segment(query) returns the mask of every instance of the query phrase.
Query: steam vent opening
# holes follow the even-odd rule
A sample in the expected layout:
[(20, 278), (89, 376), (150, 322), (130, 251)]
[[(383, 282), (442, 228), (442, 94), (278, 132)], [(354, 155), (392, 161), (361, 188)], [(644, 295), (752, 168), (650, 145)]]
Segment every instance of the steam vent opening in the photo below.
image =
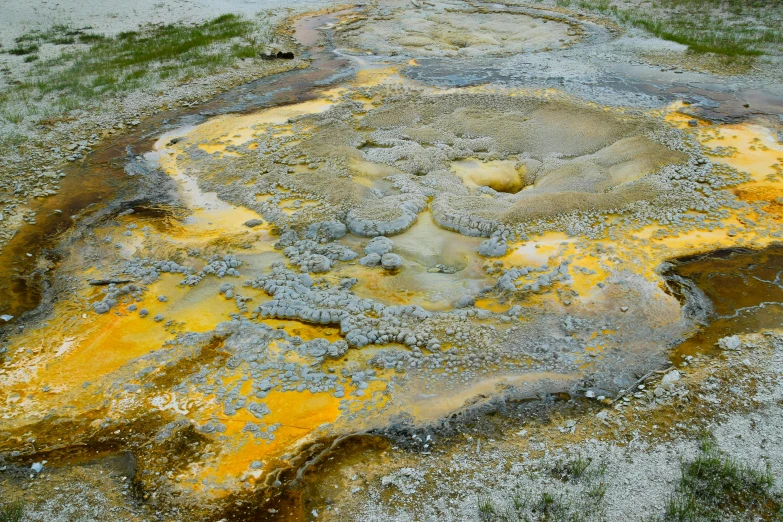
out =
[(75, 8), (32, 0), (0, 19), (4, 89), (0, 101), (0, 254), (5, 298), (0, 307), (0, 520), (430, 521), (551, 520), (593, 521), (774, 519), (782, 509), (780, 435), (783, 424), (783, 246), (783, 71), (783, 7), (773, 3), (678, 2), (485, 2), (398, 0), (350, 6), (327, 0), (193, 6), (183, 11), (166, 0), (138, 13), (118, 2)]
[(504, 192), (514, 194), (525, 188), (527, 169), (525, 165), (506, 160), (491, 161), (482, 163), (475, 160), (466, 159), (455, 162), (451, 167), (467, 187), (488, 187), (498, 192)]

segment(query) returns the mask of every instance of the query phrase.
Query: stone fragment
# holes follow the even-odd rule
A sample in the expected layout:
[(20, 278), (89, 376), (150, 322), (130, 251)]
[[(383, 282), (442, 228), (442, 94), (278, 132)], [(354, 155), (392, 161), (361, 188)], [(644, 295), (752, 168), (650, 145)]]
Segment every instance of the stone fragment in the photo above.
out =
[(366, 256), (360, 259), (359, 258), (359, 263), (364, 266), (371, 267), (378, 267), (381, 263), (382, 257), (377, 253), (371, 253)]
[(331, 268), (331, 261), (326, 257), (322, 255), (318, 254), (313, 254), (307, 261), (306, 267), (308, 272), (315, 273), (323, 273), (328, 272)]
[(676, 382), (680, 380), (681, 376), (680, 372), (677, 370), (672, 370), (665, 374), (660, 383), (664, 386), (671, 386)]
[(384, 269), (388, 270), (392, 270), (398, 268), (402, 265), (402, 259), (399, 255), (391, 253), (387, 253), (382, 256), (381, 261), (381, 265)]
[(480, 243), (479, 250), (479, 254), (486, 257), (497, 257), (505, 255), (507, 251), (507, 244), (502, 240), (496, 237), (492, 237)]
[(717, 344), (721, 349), (729, 351), (740, 351), (742, 346), (740, 338), (736, 335), (732, 335), (720, 339)]
[(393, 248), (393, 244), (392, 240), (384, 236), (377, 236), (370, 240), (365, 248), (365, 254), (377, 254), (381, 256), (391, 252)]
[(245, 227), (253, 228), (259, 226), (263, 224), (263, 220), (255, 218), (247, 221), (243, 223)]

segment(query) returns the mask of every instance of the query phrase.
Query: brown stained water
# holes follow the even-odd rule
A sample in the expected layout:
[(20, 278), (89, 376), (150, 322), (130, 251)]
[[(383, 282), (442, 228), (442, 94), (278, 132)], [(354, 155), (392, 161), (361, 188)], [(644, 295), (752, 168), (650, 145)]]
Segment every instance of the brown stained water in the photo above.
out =
[(24, 225), (2, 250), (0, 257), (3, 268), (0, 272), (0, 286), (9, 292), (0, 305), (0, 313), (18, 317), (22, 314), (35, 308), (41, 302), (43, 281), (48, 277), (47, 272), (56, 261), (56, 256), (44, 255), (45, 250), (54, 244), (58, 235), (66, 231), (79, 220), (98, 210), (115, 195), (117, 189), (127, 178), (122, 169), (96, 158), (95, 163), (91, 168), (76, 166), (65, 169), (66, 177), (61, 180), (59, 193), (52, 197), (34, 200), (29, 207), (36, 213), (35, 224)]
[(294, 23), (294, 37), (306, 50), (311, 61), (309, 67), (276, 75), (234, 88), (195, 108), (178, 108), (162, 112), (145, 119), (134, 130), (103, 141), (82, 162), (69, 164), (62, 169), (66, 175), (61, 181), (58, 193), (51, 197), (32, 200), (29, 205), (30, 210), (37, 212), (35, 225), (23, 226), (0, 253), (3, 268), (0, 272), (0, 287), (6, 288), (10, 294), (0, 304), (0, 313), (17, 317), (36, 308), (41, 302), (48, 270), (58, 257), (51, 251), (60, 235), (88, 216), (116, 198), (131, 195), (134, 178), (125, 174), (124, 167), (129, 153), (138, 154), (150, 150), (160, 130), (174, 122), (203, 117), (198, 114), (220, 113), (231, 107), (233, 111), (252, 110), (259, 107), (292, 103), (316, 97), (314, 86), (319, 82), (327, 81), (348, 63), (330, 51), (323, 43), (321, 28), (337, 20), (333, 13), (298, 18)]
[(718, 353), (717, 343), (719, 339), (732, 335), (751, 333), (780, 327), (783, 320), (783, 245), (773, 245), (763, 250), (729, 249), (676, 260), (670, 272), (693, 282), (708, 297), (713, 309), (708, 324), (676, 348), (671, 357), (675, 363), (681, 363), (683, 357), (690, 355)]

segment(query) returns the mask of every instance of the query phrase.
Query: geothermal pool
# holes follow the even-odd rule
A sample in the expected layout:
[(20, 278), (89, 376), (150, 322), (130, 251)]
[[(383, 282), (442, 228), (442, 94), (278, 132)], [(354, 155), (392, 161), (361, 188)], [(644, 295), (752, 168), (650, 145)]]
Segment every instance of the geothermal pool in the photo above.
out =
[[(63, 247), (55, 268), (62, 283), (49, 315), (25, 325), (7, 341), (0, 412), (9, 444), (21, 444), (33, 434), (35, 441), (20, 457), (34, 459), (44, 451), (63, 462), (132, 447), (143, 471), (135, 477), (141, 488), (192, 502), (232, 502), (243, 495), (280, 488), (302, 469), (302, 458), (348, 435), (383, 436), (389, 429), (435, 423), (496, 397), (579, 396), (607, 402), (646, 370), (681, 363), (683, 356), (710, 352), (719, 338), (739, 331), (735, 314), (747, 313), (773, 327), (781, 304), (780, 242), (782, 146), (769, 128), (747, 123), (716, 123), (692, 117), (678, 99), (656, 108), (604, 104), (553, 88), (539, 89), (480, 82), (470, 86), (448, 86), (425, 82), (427, 63), (371, 61), (357, 50), (381, 54), (409, 52), (425, 58), (447, 45), (449, 56), (514, 53), (554, 45), (574, 45), (590, 31), (577, 25), (550, 19), (555, 31), (542, 31), (534, 16), (498, 12), (484, 14), (487, 29), (505, 35), (520, 23), (528, 24), (527, 38), (491, 38), (464, 31), (465, 14), (405, 19), (398, 10), (363, 32), (350, 32), (351, 24), (372, 24), (350, 10), (329, 16), (330, 40), (354, 66), (354, 74), (326, 87), (311, 86), (306, 100), (262, 109), (247, 107), (155, 134), (153, 145), (133, 161), (166, 180), (175, 196), (170, 203), (132, 206), (84, 229)], [(744, 270), (741, 296), (721, 293), (724, 280), (704, 276), (705, 265), (722, 279)], [(724, 249), (743, 249), (725, 258), (682, 259)], [(693, 282), (686, 293), (673, 276)], [(763, 256), (762, 261), (744, 262), (744, 255)], [(425, 453), (434, 442), (420, 441)]]

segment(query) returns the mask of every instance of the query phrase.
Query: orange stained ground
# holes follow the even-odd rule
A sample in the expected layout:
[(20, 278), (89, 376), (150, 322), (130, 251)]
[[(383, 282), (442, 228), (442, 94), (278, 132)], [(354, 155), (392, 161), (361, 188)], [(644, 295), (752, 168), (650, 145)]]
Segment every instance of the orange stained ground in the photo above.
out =
[[(132, 361), (162, 347), (173, 335), (164, 328), (165, 321), (175, 321), (183, 331), (207, 332), (238, 310), (233, 302), (217, 294), (218, 281), (206, 280), (195, 288), (177, 286), (178, 277), (163, 274), (137, 306), (150, 310), (146, 320), (127, 310), (127, 302), (104, 316), (85, 310), (83, 303), (63, 301), (54, 308), (57, 321), (15, 337), (8, 347), (11, 354), (28, 354), (5, 366), (0, 376), (5, 385), (0, 392), (0, 414), (8, 429), (20, 427), (46, 414), (80, 415), (96, 408), (107, 399), (83, 383), (108, 381)], [(769, 216), (756, 216), (760, 225), (748, 231), (734, 210), (721, 230), (654, 235), (666, 226), (652, 225), (636, 230), (620, 230), (616, 238), (589, 243), (589, 252), (583, 248), (585, 241), (554, 232), (511, 246), (502, 260), (506, 266), (549, 265), (569, 257), (573, 264), (597, 271), (590, 275), (571, 270), (580, 303), (600, 303), (604, 296), (597, 285), (618, 267), (641, 275), (655, 283), (661, 277), (654, 271), (664, 259), (738, 244), (767, 245), (775, 239), (756, 234), (765, 224), (780, 225), (783, 177), (779, 173), (783, 149), (769, 130), (753, 125), (701, 125), (694, 130), (686, 126), (690, 117), (677, 112), (674, 105), (665, 116), (673, 124), (692, 132), (709, 147), (735, 147), (738, 153), (727, 157), (711, 156), (713, 162), (724, 163), (749, 172), (753, 179), (731, 190), (743, 201), (762, 202)], [(241, 477), (259, 478), (249, 467), (254, 460), (269, 462), (282, 456), (321, 428), (341, 422), (340, 401), (330, 394), (304, 392), (272, 392), (263, 400), (272, 412), (260, 421), (243, 409), (227, 419), (210, 397), (195, 397), (190, 419), (198, 423), (216, 418), (228, 426), (218, 452), (182, 477), (181, 485), (220, 494), (238, 486)], [(357, 294), (397, 304), (422, 303), (434, 309), (448, 309), (452, 298), (431, 299), (432, 282), (449, 280), (428, 275), (415, 265), (430, 266), (432, 261), (465, 265), (453, 280), (462, 285), (469, 280), (479, 288), (492, 280), (480, 271), (485, 261), (476, 254), (478, 241), (441, 230), (429, 219), (421, 218), (411, 230), (394, 239), (407, 263), (399, 276), (350, 264), (341, 267), (327, 278), (358, 276)], [(179, 171), (174, 155), (159, 142), (161, 166), (187, 188), (193, 212), (187, 225), (179, 224), (162, 233), (162, 241), (198, 246), (240, 232), (259, 236), (248, 253), (271, 253), (274, 239), (266, 225), (246, 231), (241, 223), (259, 216), (246, 209), (231, 206), (203, 192)], [(500, 386), (519, 384), (535, 378), (568, 379), (571, 375), (537, 374), (496, 377), (474, 385), (458, 393), (405, 395), (397, 402), (384, 391), (392, 373), (381, 373), (382, 380), (373, 381), (366, 393), (379, 408), (388, 404), (413, 412), (419, 419), (433, 419), (462, 406), (466, 400), (480, 393), (490, 394)], [(188, 138), (218, 147), (246, 143), (267, 124), (283, 123), (292, 116), (328, 110), (337, 91), (313, 101), (249, 115), (218, 117), (188, 132)], [(333, 341), (341, 338), (337, 328), (308, 325), (292, 321), (266, 320), (267, 324), (307, 340), (322, 337)], [(247, 421), (282, 424), (271, 443), (241, 431)], [(358, 85), (373, 85), (390, 80), (392, 71), (378, 69), (359, 72)], [(131, 256), (145, 244), (137, 230), (122, 252)], [(476, 305), (494, 311), (506, 311), (509, 305), (481, 298)], [(383, 177), (384, 169), (366, 173), (364, 183), (373, 184)], [(428, 238), (449, 245), (445, 247), (422, 252)], [(332, 363), (337, 366), (354, 362), (358, 351), (352, 349), (345, 361)], [(415, 267), (421, 277), (405, 279), (408, 266)], [(532, 306), (555, 297), (552, 293), (527, 302)], [(741, 232), (730, 237), (728, 225), (735, 225)], [(151, 318), (159, 312), (166, 318), (160, 324)], [(592, 250), (599, 242), (605, 247), (602, 254)], [(600, 356), (602, 346), (597, 344), (589, 349)], [(157, 295), (167, 295), (167, 303), (158, 303)], [(367, 348), (362, 357), (369, 357), (373, 348)], [(465, 289), (455, 285), (454, 294)], [(371, 416), (372, 407), (361, 415)], [(362, 401), (349, 408), (356, 411)], [(140, 401), (152, 399), (142, 394)], [(260, 270), (266, 266), (247, 267)]]
[[(665, 225), (649, 225), (637, 230), (617, 233), (615, 240), (607, 238), (589, 245), (601, 243), (607, 248), (614, 247), (613, 253), (589, 254), (579, 259), (573, 259), (573, 264), (595, 270), (597, 274), (589, 275), (571, 270), (574, 281), (571, 286), (579, 293), (578, 299), (586, 304), (602, 301), (602, 291), (595, 285), (605, 279), (610, 273), (600, 265), (629, 270), (653, 281), (661, 279), (655, 270), (663, 260), (717, 249), (741, 245), (761, 248), (779, 240), (759, 234), (767, 225), (771, 230), (778, 228), (783, 208), (783, 177), (780, 170), (783, 163), (783, 148), (771, 131), (761, 126), (748, 124), (726, 125), (709, 125), (702, 121), (694, 131), (687, 123), (693, 117), (677, 112), (683, 105), (678, 103), (671, 106), (664, 116), (670, 123), (695, 134), (697, 138), (709, 148), (719, 146), (736, 148), (736, 154), (729, 156), (709, 156), (714, 163), (723, 163), (750, 174), (750, 180), (729, 189), (743, 201), (762, 203), (766, 216), (761, 216), (751, 210), (731, 210), (731, 215), (722, 221), (724, 227), (713, 231), (699, 230), (684, 233), (666, 230)], [(583, 254), (576, 244), (581, 241), (559, 233), (550, 232), (521, 243), (510, 246), (508, 254), (502, 258), (507, 264), (518, 266), (552, 264), (569, 256)], [(756, 225), (746, 229), (741, 216), (743, 212), (752, 217)], [(740, 232), (730, 236), (730, 227), (736, 227)]]
[[(216, 495), (230, 492), (236, 485), (236, 480), (244, 475), (252, 472), (250, 466), (253, 461), (269, 462), (290, 451), (320, 427), (333, 423), (342, 414), (338, 408), (341, 400), (328, 393), (292, 392), (278, 392), (272, 391), (263, 401), (272, 412), (260, 420), (244, 409), (229, 417), (222, 416), (218, 405), (198, 413), (205, 421), (214, 418), (225, 424), (227, 428), (223, 435), (231, 439), (227, 444), (221, 443), (219, 451), (215, 457), (204, 462), (200, 470), (192, 476), (194, 487), (207, 490)], [(271, 424), (280, 423), (280, 427), (275, 431), (273, 440), (255, 439), (253, 435), (242, 431), (247, 422)], [(255, 474), (254, 478), (259, 479), (262, 474)], [(208, 485), (202, 484), (205, 478)]]

